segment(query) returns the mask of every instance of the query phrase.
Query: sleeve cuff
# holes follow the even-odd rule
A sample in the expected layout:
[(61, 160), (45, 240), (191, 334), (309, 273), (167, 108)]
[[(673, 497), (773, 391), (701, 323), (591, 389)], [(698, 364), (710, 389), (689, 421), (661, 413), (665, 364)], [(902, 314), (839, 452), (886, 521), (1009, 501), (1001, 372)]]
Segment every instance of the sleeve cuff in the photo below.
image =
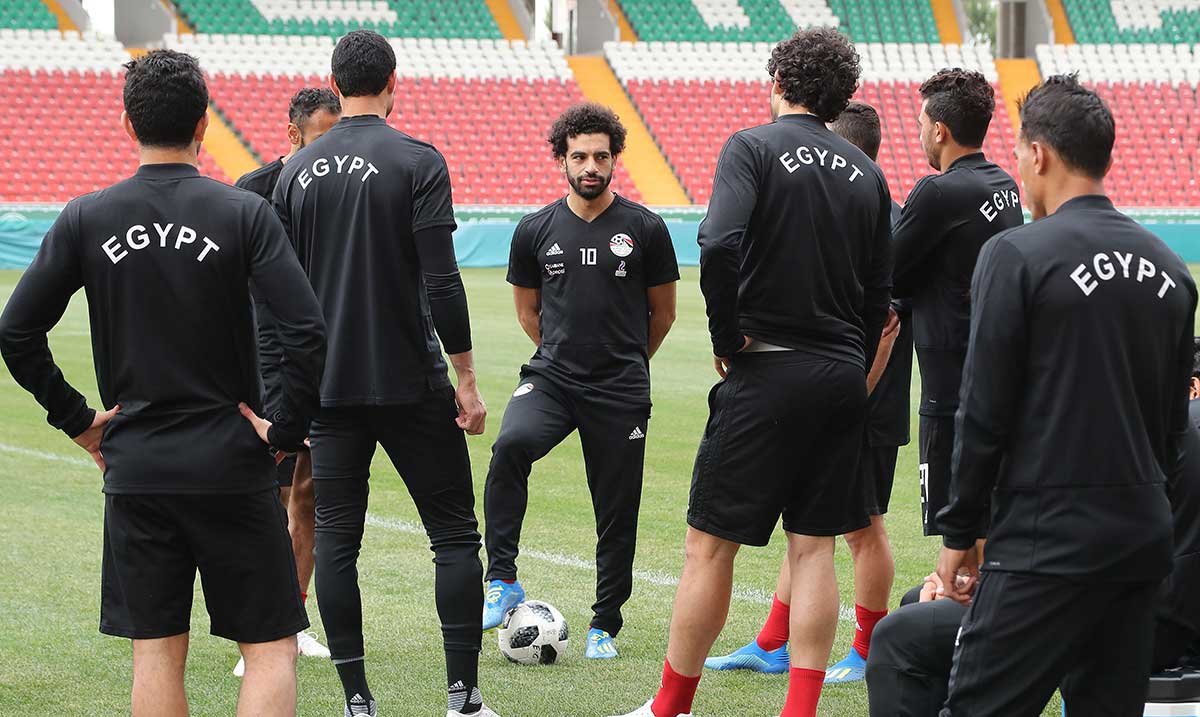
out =
[(954, 550), (968, 550), (976, 544), (976, 538), (947, 534), (943, 536), (943, 543), (944, 547)]
[(721, 339), (714, 338), (713, 343), (714, 356), (725, 358), (730, 357), (741, 350), (745, 342), (744, 336), (740, 334), (735, 335), (719, 338)]
[(96, 414), (95, 410), (90, 408), (85, 405), (83, 411), (64, 424), (61, 430), (69, 437), (73, 439), (77, 437), (90, 428), (94, 420)]
[(298, 435), (292, 431), (287, 430), (278, 423), (273, 423), (268, 430), (268, 443), (273, 447), (279, 450), (290, 453), (295, 452), (303, 448), (303, 442), (306, 437), (305, 435)]

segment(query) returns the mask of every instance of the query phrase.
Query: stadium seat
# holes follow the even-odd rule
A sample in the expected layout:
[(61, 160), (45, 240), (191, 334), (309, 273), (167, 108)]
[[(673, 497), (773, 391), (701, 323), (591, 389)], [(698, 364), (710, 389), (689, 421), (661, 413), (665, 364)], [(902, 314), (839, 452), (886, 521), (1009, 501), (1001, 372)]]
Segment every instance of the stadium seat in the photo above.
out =
[(1200, 43), (1200, 3), (1196, 0), (1062, 0), (1076, 41), (1083, 43)]
[[(706, 204), (711, 194), (712, 179), (721, 145), (732, 132), (769, 121), (768, 85), (763, 58), (770, 54), (767, 43), (706, 43), (684, 42), (644, 43), (612, 42), (606, 46), (606, 57), (636, 105), (694, 203)], [(982, 47), (888, 43), (859, 44), (864, 79), (857, 98), (874, 105), (881, 114), (884, 137), (879, 159), (895, 198), (902, 202), (917, 179), (931, 172), (920, 146), (917, 120), (921, 104), (918, 89), (922, 81), (944, 66), (960, 66), (980, 70), (996, 85), (998, 77), (990, 50)], [(997, 89), (997, 110), (985, 149), (993, 160), (1013, 173), (1011, 120)]]
[[(23, 35), (0, 30), (0, 79), (12, 100), (21, 110), (21, 122), (14, 125), (0, 155), (0, 174), (9, 179), (0, 186), (0, 202), (63, 202), (81, 194), (94, 191), (131, 175), (138, 165), (136, 150), (126, 135), (120, 121), (123, 80), (121, 64), (130, 58), (115, 39), (92, 33), (63, 35), (56, 30), (35, 30)], [(224, 182), (229, 180), (206, 152), (201, 152), (201, 172)]]
[(1114, 151), (1114, 166), (1106, 182), (1106, 186), (1117, 205), (1135, 207), (1200, 206), (1200, 194), (1194, 170), (1200, 160), (1199, 139), (1191, 120), (1200, 108), (1197, 86), (1200, 81), (1200, 55), (1186, 45), (1154, 44), (1128, 45), (1085, 44), (1068, 46), (1037, 46), (1036, 53), (1043, 76), (1078, 71), (1081, 80), (1096, 91), (1107, 101), (1116, 121), (1119, 140)]
[(336, 37), (355, 29), (370, 29), (391, 37), (457, 38), (500, 39), (502, 35), (484, 0), (176, 0), (174, 4), (185, 21), (199, 32), (221, 34), (315, 36)]
[[(562, 177), (553, 163), (545, 137), (554, 118), (570, 104), (584, 100), (558, 45), (483, 39), (460, 39), (461, 46), (449, 39), (393, 39), (400, 77), (395, 110), (389, 119), (393, 126), (439, 147), (451, 170), (456, 203), (542, 205), (565, 193)], [(168, 36), (166, 44), (196, 55), (209, 75), (213, 103), (264, 162), (286, 152), (286, 108), (293, 93), (304, 86), (326, 86), (333, 39), (313, 36), (296, 45), (297, 37), (205, 34)], [(636, 201), (641, 197), (623, 167), (619, 165), (613, 188)]]
[(939, 42), (939, 36), (929, 0), (779, 0), (617, 0), (641, 41), (711, 42), (776, 42), (790, 35), (796, 27), (829, 25), (839, 27), (857, 42)]
[(0, 3), (0, 28), (43, 30), (49, 30), (58, 31), (58, 22), (45, 3), (40, 0), (6, 0)]

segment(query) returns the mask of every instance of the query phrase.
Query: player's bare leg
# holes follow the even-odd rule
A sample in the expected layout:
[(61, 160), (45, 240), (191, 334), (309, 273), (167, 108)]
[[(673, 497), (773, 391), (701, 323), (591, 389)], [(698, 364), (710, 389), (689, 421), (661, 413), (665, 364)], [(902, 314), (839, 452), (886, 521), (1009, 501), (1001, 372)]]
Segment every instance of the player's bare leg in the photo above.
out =
[(895, 575), (895, 567), (883, 516), (871, 516), (871, 523), (868, 527), (844, 536), (851, 553), (854, 566), (856, 604), (872, 611), (887, 611), (889, 597)]
[[(307, 594), (310, 586), (314, 568), (313, 552), (315, 525), (315, 493), (313, 484), (311, 454), (306, 451), (302, 451), (297, 454), (296, 466), (289, 500), (284, 501), (288, 511), (288, 525), (297, 567), (298, 579), (301, 592)], [(280, 492), (290, 490), (284, 487)]]
[(154, 639), (136, 639), (132, 641), (133, 663), (132, 717), (186, 717), (188, 710), (187, 700), (184, 688), (184, 676), (189, 640), (188, 632), (173, 636)]
[(296, 713), (296, 640), (294, 635), (274, 641), (263, 643), (238, 643), (246, 663), (246, 669), (239, 695), (237, 717), (293, 717)]
[(685, 543), (685, 563), (676, 595), (671, 622), (667, 658), (675, 671), (684, 676), (700, 675), (704, 659), (718, 636), (726, 621), (732, 591), (733, 561), (741, 545), (708, 534), (689, 527)]
[(836, 633), (839, 607), (839, 596), (833, 556), (836, 538), (805, 536), (788, 533), (788, 559), (792, 580), (790, 620), (790, 647), (791, 669), (787, 705), (783, 713), (791, 715), (815, 715), (825, 671)]

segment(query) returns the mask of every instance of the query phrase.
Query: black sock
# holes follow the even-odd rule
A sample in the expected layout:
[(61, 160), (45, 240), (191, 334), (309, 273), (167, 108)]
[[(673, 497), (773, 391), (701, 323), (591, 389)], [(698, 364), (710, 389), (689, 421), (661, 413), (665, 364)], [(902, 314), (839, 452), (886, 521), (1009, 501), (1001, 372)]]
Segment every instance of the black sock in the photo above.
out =
[(367, 684), (365, 673), (365, 663), (364, 659), (334, 663), (343, 687), (347, 704), (351, 705), (360, 704), (367, 707), (372, 702), (373, 698)]
[(445, 651), (446, 658), (448, 685), (448, 708), (464, 714), (474, 714), (481, 709), (483, 701), (478, 685), (478, 652)]

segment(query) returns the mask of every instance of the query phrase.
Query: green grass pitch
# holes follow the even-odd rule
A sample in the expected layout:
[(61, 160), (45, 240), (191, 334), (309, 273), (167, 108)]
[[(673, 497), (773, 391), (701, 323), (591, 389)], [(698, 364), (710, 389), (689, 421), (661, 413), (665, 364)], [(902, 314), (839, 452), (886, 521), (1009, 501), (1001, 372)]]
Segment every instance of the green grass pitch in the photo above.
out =
[[(494, 634), (485, 635), (480, 680), (487, 703), (506, 717), (600, 717), (632, 710), (653, 694), (659, 680), (674, 589), (682, 564), (686, 505), (693, 457), (706, 415), (706, 391), (715, 380), (697, 269), (687, 268), (680, 284), (679, 319), (652, 366), (654, 413), (649, 429), (635, 590), (619, 640), (621, 659), (602, 664), (584, 660), (582, 640), (594, 592), (594, 526), (578, 440), (572, 437), (535, 466), (519, 567), (530, 597), (550, 601), (564, 613), (574, 633), (566, 662), (550, 667), (511, 666), (498, 652)], [(0, 714), (128, 715), (131, 643), (97, 633), (102, 516), (101, 479), (85, 454), (45, 423), (41, 408), (4, 371), (0, 373), (0, 501)], [(368, 675), (383, 716), (444, 715), (445, 687), (439, 628), (433, 604), (431, 555), (402, 482), (379, 450), (374, 467), (369, 523), (359, 566), (365, 605)], [(520, 367), (533, 348), (516, 323), (503, 270), (466, 270), (480, 385), (490, 408), (486, 435), (469, 440), (477, 493), (480, 497), (491, 445)], [(888, 526), (898, 567), (891, 605), (934, 566), (939, 543), (920, 535), (916, 442), (901, 450)], [(233, 715), (240, 681), (230, 673), (238, 655), (234, 644), (208, 636), (208, 620), (197, 588), (187, 684), (194, 715)], [(729, 621), (713, 652), (723, 654), (754, 636), (768, 607), (784, 543), (780, 533), (767, 549), (744, 549), (738, 561)], [(701, 717), (769, 717), (782, 709), (787, 677), (739, 673), (707, 673), (701, 684), (694, 712)], [(50, 339), (57, 359), (69, 380), (97, 404), (86, 308), (81, 292)], [(299, 666), (299, 715), (341, 715), (343, 697), (334, 671), (328, 661), (301, 658)], [(866, 689), (862, 683), (825, 688), (820, 714), (841, 717), (867, 715)], [(853, 602), (851, 563), (843, 542), (836, 553), (844, 615)], [(832, 659), (843, 657), (852, 639), (853, 623), (842, 620)], [(7, 300), (20, 272), (0, 272), (0, 300)], [(324, 635), (314, 600), (309, 602), (314, 629)], [(1057, 703), (1044, 714), (1058, 715)]]

